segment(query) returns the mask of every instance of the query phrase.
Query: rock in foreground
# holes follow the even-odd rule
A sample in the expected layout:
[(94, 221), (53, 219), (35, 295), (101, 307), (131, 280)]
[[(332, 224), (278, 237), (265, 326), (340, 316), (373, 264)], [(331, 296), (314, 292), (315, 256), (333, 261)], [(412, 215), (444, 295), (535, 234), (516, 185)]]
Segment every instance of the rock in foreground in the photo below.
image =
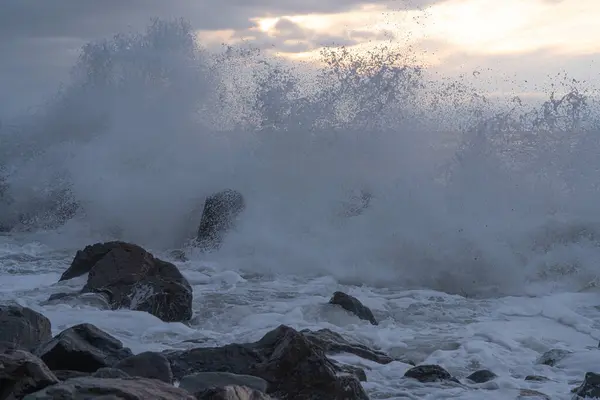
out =
[(195, 393), (196, 400), (276, 400), (271, 397), (259, 391), (241, 386), (226, 386), (228, 387), (216, 388), (211, 388)]
[(355, 297), (339, 291), (336, 291), (333, 295), (329, 302), (331, 304), (335, 304), (340, 306), (346, 310), (354, 314), (360, 318), (360, 319), (369, 321), (372, 325), (379, 325), (375, 318), (372, 312), (369, 308), (365, 306)]
[(241, 193), (229, 189), (213, 194), (206, 199), (200, 224), (198, 229), (197, 238), (198, 245), (203, 251), (217, 250), (221, 245), (227, 232), (234, 227), (237, 218), (245, 208), (245, 200)]
[(574, 391), (575, 394), (573, 398), (575, 400), (587, 398), (600, 398), (600, 375), (592, 372), (587, 372), (585, 376), (584, 382)]
[(4, 348), (21, 349), (30, 351), (43, 342), (48, 341), (51, 337), (51, 323), (46, 317), (29, 308), (14, 304), (0, 305), (0, 350)]
[(107, 295), (112, 309), (126, 308), (139, 311), (145, 311), (167, 322), (178, 322), (190, 320), (192, 313), (192, 288), (174, 264), (158, 259), (138, 245), (115, 241), (87, 246), (84, 250), (78, 251), (69, 269), (64, 272), (60, 280), (66, 280), (88, 273), (88, 280), (81, 293), (102, 293)]
[(140, 400), (195, 400), (194, 396), (183, 390), (157, 380), (140, 378), (108, 379), (88, 377), (81, 377), (68, 380), (46, 388), (25, 397), (26, 400), (53, 400), (57, 399), (66, 400), (72, 400), (115, 399)]
[(28, 394), (42, 389), (50, 385), (58, 383), (58, 379), (39, 358), (23, 350), (10, 350), (0, 354), (0, 400), (11, 399), (19, 399)]

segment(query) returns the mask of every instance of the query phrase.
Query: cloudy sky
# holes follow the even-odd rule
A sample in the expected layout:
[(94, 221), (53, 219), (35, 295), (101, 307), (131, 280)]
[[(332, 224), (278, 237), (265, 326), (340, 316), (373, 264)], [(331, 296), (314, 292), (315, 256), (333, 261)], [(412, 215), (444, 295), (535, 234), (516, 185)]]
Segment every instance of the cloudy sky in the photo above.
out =
[(0, 116), (36, 102), (42, 95), (51, 93), (60, 81), (64, 80), (82, 45), (91, 40), (108, 37), (118, 32), (143, 29), (152, 17), (185, 17), (198, 32), (198, 37), (207, 46), (244, 41), (287, 58), (309, 60), (314, 57), (322, 46), (333, 44), (351, 46), (362, 49), (386, 43), (399, 47), (410, 46), (421, 62), (426, 63), (431, 71), (442, 76), (469, 74), (476, 70), (481, 80), (492, 86), (505, 89), (514, 82), (535, 82), (542, 85), (547, 81), (547, 75), (565, 71), (577, 79), (597, 80), (600, 57), (600, 25), (597, 21), (600, 14), (600, 0), (334, 0), (13, 0), (1, 0), (0, 5)]

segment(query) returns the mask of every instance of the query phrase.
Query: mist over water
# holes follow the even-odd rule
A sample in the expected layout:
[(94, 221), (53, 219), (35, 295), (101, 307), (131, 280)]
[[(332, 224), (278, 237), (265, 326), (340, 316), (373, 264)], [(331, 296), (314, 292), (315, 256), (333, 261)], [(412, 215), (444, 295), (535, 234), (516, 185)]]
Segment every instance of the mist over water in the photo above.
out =
[[(191, 256), (226, 263), (231, 268), (262, 273), (291, 274), (326, 274), (348, 283), (426, 288), (474, 296), (533, 293), (551, 290), (582, 290), (596, 286), (600, 256), (600, 221), (598, 214), (600, 151), (597, 92), (586, 83), (574, 82), (560, 74), (548, 89), (548, 99), (542, 104), (526, 105), (518, 99), (491, 101), (464, 82), (430, 80), (425, 69), (405, 65), (411, 57), (385, 48), (366, 55), (339, 49), (324, 51), (322, 67), (290, 66), (249, 49), (233, 48), (218, 54), (201, 49), (188, 25), (180, 21), (154, 21), (145, 33), (121, 35), (85, 46), (70, 78), (54, 97), (30, 114), (4, 124), (1, 132), (0, 163), (4, 189), (0, 206), (0, 220), (14, 225), (14, 233), (44, 231), (64, 247), (77, 248), (96, 240), (123, 239), (160, 251), (185, 246), (195, 234), (206, 195), (229, 187), (243, 192), (247, 206), (239, 224), (218, 253)], [(363, 193), (371, 195), (368, 207), (361, 208)]]

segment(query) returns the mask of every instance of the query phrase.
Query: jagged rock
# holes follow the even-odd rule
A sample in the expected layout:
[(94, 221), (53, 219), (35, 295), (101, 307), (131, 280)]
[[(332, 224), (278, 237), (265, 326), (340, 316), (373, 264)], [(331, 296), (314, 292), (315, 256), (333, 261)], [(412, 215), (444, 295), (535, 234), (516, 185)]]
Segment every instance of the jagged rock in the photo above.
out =
[(131, 376), (120, 369), (107, 367), (105, 368), (100, 368), (90, 376), (96, 378), (111, 379), (117, 379), (128, 378)]
[(46, 388), (27, 396), (24, 400), (54, 400), (58, 399), (65, 400), (121, 399), (134, 400), (195, 400), (194, 396), (184, 390), (157, 380), (141, 378), (107, 379), (88, 377), (80, 377), (71, 379)]
[(301, 333), (289, 327), (282, 325), (268, 333), (257, 342), (245, 344), (233, 344), (217, 348), (198, 348), (190, 350), (165, 352), (171, 363), (174, 376), (177, 379), (199, 372), (226, 372), (257, 376), (268, 382), (267, 393), (275, 397), (292, 398), (299, 400), (324, 398), (334, 400), (368, 399), (358, 380), (353, 376), (338, 376), (339, 369), (325, 355), (322, 350)]
[(496, 374), (488, 370), (480, 370), (473, 373), (466, 378), (467, 379), (475, 383), (483, 383), (487, 382), (496, 378), (497, 376)]
[(544, 382), (549, 380), (547, 377), (535, 375), (527, 375), (524, 380), (527, 381)]
[(36, 354), (46, 363), (51, 370), (68, 370), (92, 373), (101, 368), (110, 367), (119, 361), (132, 356), (131, 350), (124, 347), (119, 340), (90, 324), (80, 324), (65, 330), (36, 350)]
[(228, 387), (211, 388), (195, 393), (195, 398), (198, 400), (274, 400), (273, 398), (262, 392), (249, 388), (241, 386), (226, 386)]
[(60, 381), (64, 381), (73, 378), (90, 376), (91, 375), (89, 372), (85, 372), (68, 370), (55, 370), (53, 371), (52, 371), (59, 380)]
[(312, 343), (326, 353), (330, 354), (349, 353), (382, 364), (388, 364), (394, 360), (386, 354), (382, 352), (368, 348), (368, 347), (358, 343), (352, 343), (337, 333), (328, 329), (323, 329), (316, 331), (311, 331), (306, 329), (301, 331)]
[(115, 364), (114, 367), (121, 370), (134, 377), (141, 377), (160, 380), (167, 383), (173, 383), (173, 375), (169, 361), (163, 354), (152, 352), (144, 352), (139, 354), (129, 357)]
[(572, 353), (566, 350), (558, 349), (553, 349), (546, 352), (541, 356), (537, 359), (536, 363), (550, 366), (554, 366), (560, 361)]
[(197, 235), (197, 243), (200, 248), (205, 251), (217, 250), (221, 245), (227, 232), (234, 227), (237, 218), (245, 208), (245, 201), (242, 194), (233, 190), (227, 189), (209, 196), (205, 201), (203, 212)]
[(576, 400), (588, 398), (600, 398), (600, 374), (589, 372), (585, 374), (585, 377), (583, 383), (573, 391), (575, 394), (572, 400)]
[(0, 354), (0, 400), (5, 400), (20, 399), (24, 396), (59, 382), (58, 378), (52, 373), (42, 360), (28, 352), (21, 350), (8, 350)]
[(229, 386), (242, 386), (261, 392), (266, 392), (269, 384), (263, 379), (255, 376), (247, 375), (235, 374), (224, 372), (201, 372), (195, 374), (184, 376), (180, 382), (179, 387), (186, 390), (191, 393), (195, 393), (212, 388), (223, 388)]
[(360, 319), (369, 321), (372, 325), (379, 325), (370, 309), (362, 304), (357, 298), (342, 292), (336, 291), (333, 295), (329, 302), (331, 304), (335, 304), (340, 306), (346, 310), (354, 314), (360, 318)]
[(538, 391), (530, 389), (520, 389), (519, 394), (517, 398), (517, 400), (526, 399), (534, 399), (551, 400), (550, 397)]
[(15, 349), (32, 350), (41, 343), (51, 339), (51, 323), (45, 316), (29, 308), (14, 304), (0, 305), (0, 350), (8, 348)]
[(112, 309), (126, 308), (139, 311), (145, 311), (167, 322), (178, 322), (190, 320), (192, 313), (192, 289), (189, 283), (175, 265), (159, 259), (139, 246), (127, 242), (111, 242), (94, 244), (77, 253), (69, 269), (64, 272), (60, 280), (66, 280), (89, 273), (86, 285), (82, 288), (82, 293), (102, 293), (107, 295)]
[(405, 373), (404, 377), (415, 379), (423, 383), (443, 381), (452, 381), (458, 383), (458, 381), (456, 378), (452, 377), (450, 373), (440, 366), (436, 365), (419, 365), (421, 366), (414, 367), (410, 369)]

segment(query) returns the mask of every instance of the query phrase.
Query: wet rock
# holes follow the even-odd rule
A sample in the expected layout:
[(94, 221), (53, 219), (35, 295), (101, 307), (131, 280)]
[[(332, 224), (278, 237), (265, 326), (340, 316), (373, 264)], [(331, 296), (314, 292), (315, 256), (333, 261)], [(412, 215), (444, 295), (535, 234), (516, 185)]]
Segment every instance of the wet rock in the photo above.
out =
[(415, 379), (423, 383), (435, 382), (444, 381), (452, 381), (458, 383), (457, 379), (451, 376), (451, 374), (439, 365), (419, 365), (421, 366), (414, 367), (410, 369), (405, 373), (404, 377), (409, 378)]
[(81, 293), (102, 293), (108, 296), (112, 309), (126, 308), (139, 311), (145, 311), (167, 322), (178, 322), (190, 320), (192, 313), (192, 288), (174, 264), (158, 259), (138, 245), (116, 241), (87, 246), (84, 250), (78, 251), (69, 269), (64, 272), (60, 280), (66, 280), (89, 273), (87, 281)]
[(173, 375), (169, 361), (163, 354), (152, 352), (144, 352), (139, 354), (129, 357), (115, 364), (114, 367), (121, 370), (134, 377), (141, 377), (160, 380), (167, 383), (173, 383)]
[(473, 373), (466, 378), (467, 379), (475, 383), (483, 383), (487, 382), (496, 378), (497, 376), (496, 374), (488, 370), (480, 370)]
[(517, 398), (517, 400), (526, 399), (532, 399), (551, 400), (550, 397), (538, 391), (529, 389), (521, 389)]
[(379, 325), (370, 309), (362, 304), (358, 299), (352, 296), (342, 292), (336, 291), (333, 295), (329, 302), (331, 304), (335, 304), (340, 306), (346, 310), (354, 314), (360, 318), (360, 319), (369, 321), (372, 325)]
[(328, 329), (323, 329), (316, 331), (311, 331), (307, 329), (300, 332), (303, 334), (316, 346), (326, 353), (331, 354), (347, 353), (356, 355), (363, 358), (382, 364), (387, 364), (394, 361), (390, 356), (382, 352), (368, 348), (368, 347), (358, 343), (352, 343), (339, 334)]
[(90, 376), (91, 374), (87, 372), (76, 371), (68, 370), (54, 370), (56, 371), (52, 371), (59, 380), (59, 381), (63, 381), (74, 378), (81, 377)]
[(59, 382), (58, 378), (52, 373), (42, 360), (28, 352), (21, 350), (8, 350), (0, 354), (0, 400), (19, 399), (27, 394), (32, 393)]
[(536, 363), (539, 364), (551, 366), (555, 366), (559, 362), (566, 357), (572, 353), (566, 350), (558, 349), (553, 349), (546, 352), (541, 356), (537, 359)]
[(588, 398), (600, 398), (600, 374), (589, 372), (585, 374), (584, 382), (572, 392), (576, 393), (572, 400), (576, 400)]
[(263, 379), (255, 376), (247, 375), (235, 374), (224, 372), (202, 372), (183, 377), (180, 382), (179, 387), (184, 389), (192, 393), (200, 392), (207, 389), (214, 388), (223, 388), (229, 386), (243, 386), (261, 392), (267, 392), (268, 383)]
[(51, 323), (45, 316), (29, 308), (14, 304), (0, 305), (0, 351), (7, 348), (14, 349), (32, 350), (41, 343), (51, 339)]
[(259, 342), (244, 344), (233, 344), (217, 348), (198, 348), (190, 350), (166, 352), (176, 379), (199, 372), (227, 372), (238, 374), (258, 376), (268, 382), (267, 393), (275, 397), (292, 398), (299, 400), (324, 398), (329, 399), (368, 399), (358, 380), (353, 376), (338, 376), (339, 368), (327, 358), (322, 350), (301, 333), (289, 327), (282, 325), (267, 333)]
[(550, 380), (547, 377), (535, 375), (527, 375), (524, 380), (526, 381), (545, 382)]
[(57, 293), (50, 296), (48, 300), (44, 303), (45, 305), (58, 304), (68, 304), (74, 306), (86, 305), (103, 310), (110, 310), (111, 308), (108, 295), (104, 293)]
[(339, 372), (342, 373), (349, 374), (354, 376), (361, 382), (365, 382), (367, 381), (367, 377), (365, 372), (362, 368), (351, 365), (346, 364), (342, 364), (333, 360), (330, 360), (339, 368)]
[(209, 196), (205, 201), (203, 212), (197, 235), (197, 243), (199, 247), (205, 251), (217, 250), (221, 245), (227, 232), (233, 228), (238, 217), (245, 208), (245, 201), (242, 194), (233, 190), (228, 189)]
[(195, 393), (195, 398), (198, 400), (274, 400), (273, 398), (262, 392), (249, 388), (241, 386), (226, 386), (228, 387), (210, 388)]
[(90, 324), (80, 324), (67, 329), (37, 349), (36, 353), (48, 366), (52, 370), (68, 370), (92, 373), (101, 368), (110, 367), (119, 361), (132, 356), (131, 350), (124, 347), (119, 340)]
[(94, 372), (91, 376), (95, 378), (112, 379), (117, 379), (128, 378), (131, 376), (130, 375), (123, 371), (119, 369), (115, 368), (110, 368), (106, 367), (108, 368), (101, 368)]
[(26, 397), (25, 400), (53, 400), (57, 399), (68, 400), (118, 399), (137, 400), (192, 400), (196, 398), (184, 390), (157, 380), (141, 378), (109, 379), (86, 377), (76, 378), (47, 387)]

